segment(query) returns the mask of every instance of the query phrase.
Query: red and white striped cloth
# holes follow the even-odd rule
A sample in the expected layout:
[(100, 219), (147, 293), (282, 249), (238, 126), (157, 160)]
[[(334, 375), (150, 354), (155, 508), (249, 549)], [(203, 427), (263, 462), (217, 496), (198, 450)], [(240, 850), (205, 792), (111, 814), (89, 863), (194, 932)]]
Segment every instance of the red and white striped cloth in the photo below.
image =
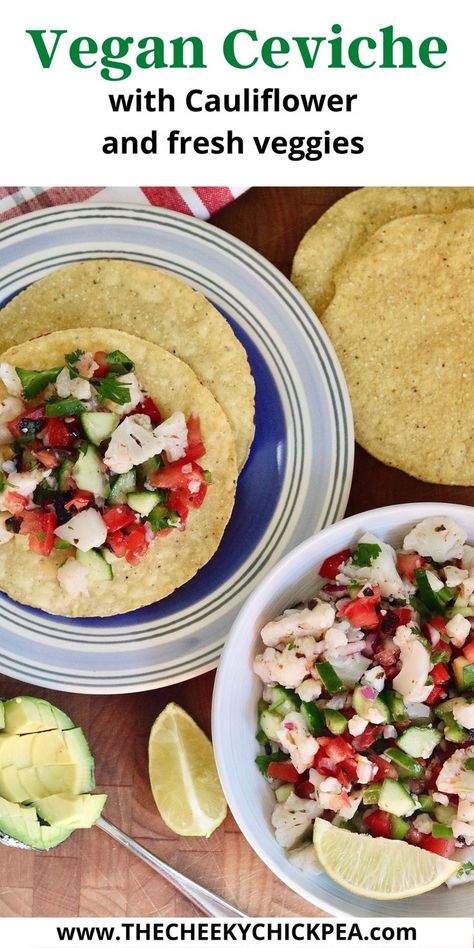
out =
[(206, 219), (231, 202), (243, 192), (245, 188), (215, 187), (122, 187), (117, 188), (83, 187), (10, 187), (0, 187), (0, 223), (30, 211), (77, 202), (103, 202), (136, 204), (158, 206)]

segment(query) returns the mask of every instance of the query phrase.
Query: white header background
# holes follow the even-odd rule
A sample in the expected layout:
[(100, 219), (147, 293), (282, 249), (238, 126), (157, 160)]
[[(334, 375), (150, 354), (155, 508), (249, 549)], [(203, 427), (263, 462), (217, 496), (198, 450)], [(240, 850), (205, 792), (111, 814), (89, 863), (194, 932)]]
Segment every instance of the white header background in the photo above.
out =
[[(447, 3), (436, 0), (311, 0), (242, 0), (225, 8), (216, 0), (169, 0), (165, 3), (142, 0), (83, 0), (67, 4), (62, 0), (17, 0), (3, 3), (0, 11), (2, 116), (1, 185), (225, 185), (276, 184), (473, 185), (471, 64), (474, 21), (474, 5), (468, 0)], [(226, 63), (222, 50), (223, 38), (233, 29), (255, 29), (261, 42), (271, 36), (330, 36), (332, 23), (341, 23), (345, 44), (356, 36), (369, 35), (380, 41), (379, 28), (393, 24), (396, 33), (411, 37), (416, 50), (422, 39), (436, 34), (448, 42), (447, 63), (443, 68), (389, 69), (326, 68), (327, 54), (313, 69), (305, 69), (294, 43), (287, 68), (271, 69), (261, 64), (251, 69), (235, 69)], [(206, 69), (136, 69), (127, 81), (109, 82), (100, 77), (100, 63), (91, 69), (78, 69), (69, 61), (68, 48), (73, 38), (91, 35), (100, 45), (107, 36), (160, 37), (200, 36), (204, 44)], [(198, 87), (209, 93), (237, 92), (246, 87), (279, 87), (283, 93), (358, 94), (352, 112), (189, 113), (183, 105), (187, 90)], [(365, 149), (362, 155), (325, 155), (318, 161), (290, 161), (286, 155), (257, 155), (251, 136), (319, 136), (327, 130), (334, 136), (363, 136)], [(171, 128), (188, 135), (216, 136), (229, 129), (248, 140), (244, 155), (169, 155), (165, 139)], [(144, 91), (161, 87), (176, 96), (175, 113), (112, 113), (107, 94), (132, 93), (139, 87)], [(104, 136), (147, 135), (158, 129), (159, 155), (105, 155), (102, 150)], [(49, 70), (42, 67), (27, 29), (66, 29)], [(136, 46), (130, 49), (127, 59), (133, 65)], [(373, 55), (380, 61), (380, 45)]]

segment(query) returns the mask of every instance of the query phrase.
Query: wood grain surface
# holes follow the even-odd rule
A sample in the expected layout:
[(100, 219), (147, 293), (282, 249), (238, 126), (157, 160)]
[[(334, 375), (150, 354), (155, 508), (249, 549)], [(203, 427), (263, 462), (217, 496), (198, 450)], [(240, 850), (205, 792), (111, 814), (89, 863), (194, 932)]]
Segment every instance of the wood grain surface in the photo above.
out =
[[(0, 695), (9, 697), (24, 693), (44, 696), (64, 709), (87, 734), (96, 760), (97, 787), (109, 794), (105, 816), (165, 860), (252, 916), (315, 916), (325, 914), (291, 892), (274, 877), (246, 843), (230, 814), (222, 827), (208, 840), (178, 838), (163, 825), (153, 801), (147, 775), (147, 735), (156, 716), (169, 701), (177, 701), (210, 735), (210, 709), (214, 674), (208, 674), (171, 688), (134, 695), (98, 697), (71, 695), (42, 690), (0, 676)], [(200, 913), (155, 873), (97, 829), (77, 832), (56, 850), (46, 854), (34, 854), (0, 847), (0, 916), (192, 916)], [(351, 188), (258, 188), (249, 191), (213, 219), (213, 224), (246, 241), (289, 276), (293, 254), (305, 230), (335, 201)], [(425, 500), (474, 503), (474, 489), (445, 487), (421, 483), (396, 470), (386, 467), (357, 447), (353, 483), (348, 508), (348, 514), (390, 503)]]

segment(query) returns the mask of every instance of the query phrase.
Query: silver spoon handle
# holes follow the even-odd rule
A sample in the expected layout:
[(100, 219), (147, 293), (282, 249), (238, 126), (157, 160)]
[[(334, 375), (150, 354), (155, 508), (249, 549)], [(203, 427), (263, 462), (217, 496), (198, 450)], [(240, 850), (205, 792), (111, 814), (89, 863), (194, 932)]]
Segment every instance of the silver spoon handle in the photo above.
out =
[(164, 862), (101, 816), (96, 825), (114, 839), (147, 864), (173, 885), (202, 911), (209, 917), (248, 917), (197, 883), (191, 880)]

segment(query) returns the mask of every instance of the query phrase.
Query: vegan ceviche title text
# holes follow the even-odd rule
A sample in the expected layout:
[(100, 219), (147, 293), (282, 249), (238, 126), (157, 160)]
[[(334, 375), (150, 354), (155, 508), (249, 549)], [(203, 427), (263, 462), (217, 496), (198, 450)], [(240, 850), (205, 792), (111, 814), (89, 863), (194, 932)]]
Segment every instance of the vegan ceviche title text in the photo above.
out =
[[(275, 70), (297, 65), (304, 69), (324, 68), (337, 69), (353, 68), (360, 69), (412, 69), (416, 68), (439, 69), (446, 65), (447, 43), (441, 36), (430, 36), (415, 40), (395, 30), (393, 25), (385, 26), (376, 31), (376, 35), (346, 36), (340, 23), (332, 23), (326, 35), (305, 35), (288, 37), (277, 35), (263, 37), (253, 28), (237, 28), (226, 34), (222, 41), (221, 53), (226, 63), (234, 69), (247, 70), (260, 65)], [(109, 36), (99, 40), (89, 35), (73, 36), (68, 29), (30, 29), (25, 32), (31, 38), (34, 50), (42, 67), (47, 70), (65, 58), (76, 68), (81, 70), (98, 69), (102, 78), (109, 81), (119, 81), (129, 78), (135, 69), (206, 69), (208, 65), (205, 42), (201, 37), (193, 35), (170, 38), (154, 35), (137, 38), (130, 36)]]

